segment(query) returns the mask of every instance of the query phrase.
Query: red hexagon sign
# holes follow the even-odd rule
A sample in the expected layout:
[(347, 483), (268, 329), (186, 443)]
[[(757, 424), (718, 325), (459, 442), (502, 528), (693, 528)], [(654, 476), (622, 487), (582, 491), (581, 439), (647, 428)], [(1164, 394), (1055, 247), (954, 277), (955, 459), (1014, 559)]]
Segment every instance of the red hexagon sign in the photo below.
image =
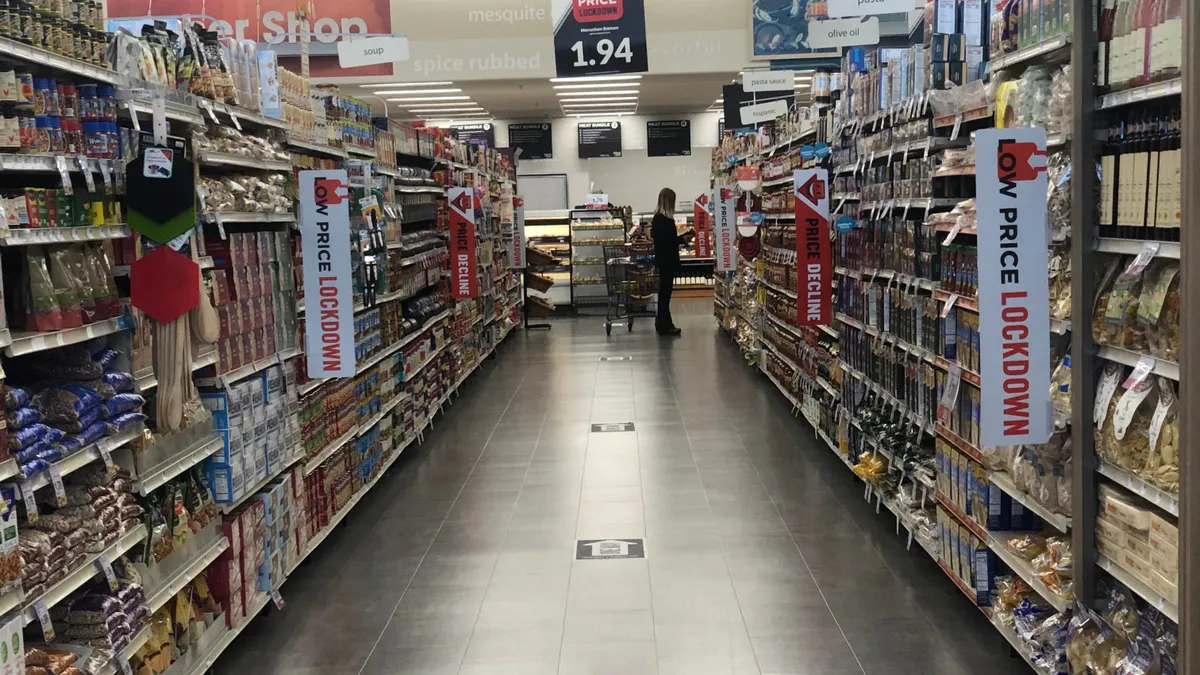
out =
[(200, 269), (196, 262), (167, 246), (161, 246), (133, 263), (129, 270), (132, 305), (161, 323), (169, 323), (199, 305)]

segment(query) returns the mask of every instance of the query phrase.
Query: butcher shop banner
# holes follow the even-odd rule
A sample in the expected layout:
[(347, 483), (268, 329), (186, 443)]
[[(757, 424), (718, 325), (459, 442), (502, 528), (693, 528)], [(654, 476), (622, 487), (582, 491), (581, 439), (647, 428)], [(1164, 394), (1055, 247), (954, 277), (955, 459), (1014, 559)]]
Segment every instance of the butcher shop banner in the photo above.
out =
[(829, 221), (828, 171), (824, 169), (804, 169), (794, 171), (794, 185), (798, 282), (797, 286), (798, 304), (797, 324), (803, 326), (829, 325), (832, 317), (832, 288), (833, 268)]
[(304, 292), (306, 305), (305, 320), (307, 371), (309, 378), (353, 377), (356, 373), (353, 284), (351, 265), (351, 241), (348, 179), (346, 170), (305, 170), (299, 172), (299, 216), (302, 239)]
[(449, 189), (451, 289), (454, 299), (465, 299), (477, 297), (479, 293), (477, 270), (474, 195), (474, 188), (457, 187)]
[(526, 255), (527, 241), (525, 227), (524, 200), (522, 196), (513, 196), (514, 216), (514, 235), (512, 239), (511, 257), (510, 261), (512, 269), (522, 269), (527, 266)]
[(715, 235), (715, 270), (723, 272), (735, 270), (737, 252), (736, 243), (736, 230), (737, 222), (735, 185), (716, 186), (715, 192), (717, 199), (714, 205), (716, 218)]
[(695, 248), (697, 258), (704, 258), (713, 257), (712, 248), (710, 220), (710, 215), (708, 211), (709, 195), (705, 193), (698, 196), (694, 202)]
[(981, 446), (1040, 444), (1048, 441), (1053, 421), (1049, 398), (1050, 358), (1046, 190), (1046, 130), (1039, 128), (986, 129), (976, 133), (975, 148), (977, 194), (978, 304), (980, 308)]

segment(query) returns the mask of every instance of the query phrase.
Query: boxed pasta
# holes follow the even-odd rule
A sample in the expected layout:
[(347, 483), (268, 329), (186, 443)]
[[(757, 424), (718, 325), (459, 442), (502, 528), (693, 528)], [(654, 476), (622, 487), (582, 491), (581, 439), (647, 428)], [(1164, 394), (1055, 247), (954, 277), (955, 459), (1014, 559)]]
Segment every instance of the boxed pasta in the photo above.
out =
[(1127, 496), (1106, 485), (1101, 485), (1099, 491), (1100, 500), (1103, 513), (1117, 521), (1126, 525), (1135, 530), (1145, 532), (1150, 529), (1151, 521), (1151, 512), (1135, 503), (1132, 497)]

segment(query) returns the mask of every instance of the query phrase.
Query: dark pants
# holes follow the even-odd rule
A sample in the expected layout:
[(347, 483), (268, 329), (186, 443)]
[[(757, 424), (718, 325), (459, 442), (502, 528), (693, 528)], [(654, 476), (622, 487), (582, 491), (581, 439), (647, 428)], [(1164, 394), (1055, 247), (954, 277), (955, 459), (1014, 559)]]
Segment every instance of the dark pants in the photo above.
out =
[(670, 303), (673, 290), (675, 273), (672, 271), (660, 270), (660, 280), (658, 296), (658, 305), (656, 323), (656, 328), (660, 331), (675, 328), (671, 314)]

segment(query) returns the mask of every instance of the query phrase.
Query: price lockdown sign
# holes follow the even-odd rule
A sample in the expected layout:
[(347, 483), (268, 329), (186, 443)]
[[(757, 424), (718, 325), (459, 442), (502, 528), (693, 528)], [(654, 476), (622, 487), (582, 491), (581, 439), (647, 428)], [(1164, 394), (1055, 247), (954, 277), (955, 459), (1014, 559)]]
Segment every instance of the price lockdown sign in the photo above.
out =
[(705, 258), (712, 257), (712, 234), (710, 224), (710, 215), (708, 211), (709, 197), (708, 193), (703, 193), (694, 200), (695, 249), (697, 258)]
[(449, 190), (450, 236), (451, 294), (456, 299), (466, 299), (477, 297), (479, 293), (479, 283), (477, 275), (476, 236), (474, 198), (474, 189), (469, 187), (456, 187)]
[(522, 269), (527, 266), (526, 253), (527, 239), (525, 225), (525, 210), (523, 196), (513, 196), (514, 218), (514, 234), (511, 245), (510, 269)]
[(609, 74), (648, 72), (648, 56), (644, 0), (552, 0), (552, 14), (554, 18), (554, 44), (557, 76), (562, 77), (578, 77)]
[(1053, 422), (1049, 398), (1050, 356), (1047, 271), (1048, 265), (1046, 207), (1046, 132), (1040, 128), (982, 130), (976, 133), (975, 150), (978, 210), (977, 214), (979, 285), (981, 374), (981, 445), (1041, 444), (1048, 440)]
[(298, 174), (300, 227), (303, 240), (304, 287), (307, 304), (305, 321), (308, 374), (310, 378), (353, 377), (356, 372), (353, 282), (351, 266), (350, 197), (346, 170), (303, 170)]
[(737, 221), (735, 185), (716, 186), (715, 191), (717, 199), (714, 205), (716, 218), (715, 233), (715, 266), (717, 271), (725, 272), (735, 270), (737, 252), (736, 241), (736, 233)]
[(828, 174), (827, 169), (803, 169), (794, 171), (794, 185), (796, 233), (796, 249), (799, 279), (797, 293), (798, 297), (797, 324), (803, 326), (829, 325), (832, 317), (832, 289), (833, 267), (830, 236)]

